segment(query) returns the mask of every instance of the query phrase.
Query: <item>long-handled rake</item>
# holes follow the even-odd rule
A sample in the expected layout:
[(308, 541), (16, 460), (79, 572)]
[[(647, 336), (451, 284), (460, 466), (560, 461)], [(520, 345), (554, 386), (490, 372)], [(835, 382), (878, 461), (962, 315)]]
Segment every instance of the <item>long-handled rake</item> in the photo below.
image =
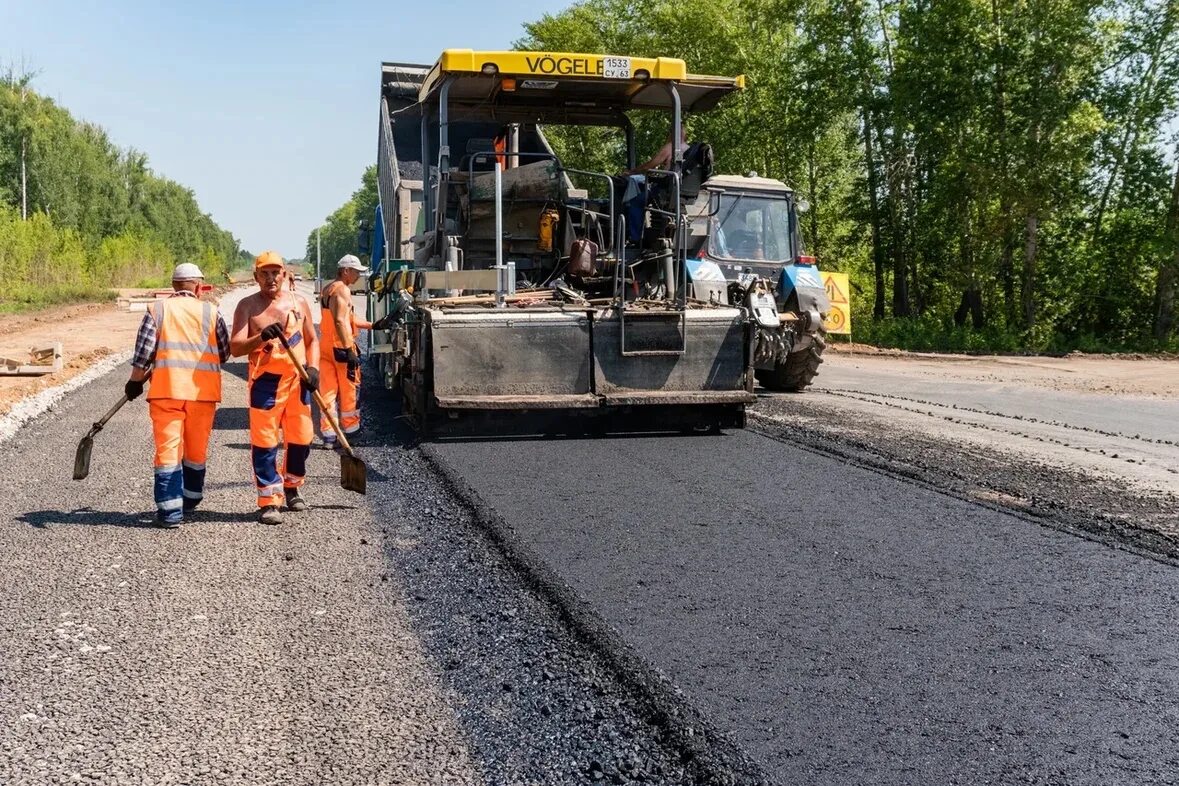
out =
[[(343, 488), (364, 495), (366, 491), (367, 469), (365, 464), (353, 451), (335, 416), (326, 405), (318, 390), (314, 390), (312, 394), (321, 411), (328, 420), (333, 430), (340, 441), (342, 449), (340, 453), (340, 483)], [(306, 383), (310, 380), (304, 365), (290, 352), (290, 347), (285, 336), (280, 335), (279, 339), (295, 366), (301, 379)]]

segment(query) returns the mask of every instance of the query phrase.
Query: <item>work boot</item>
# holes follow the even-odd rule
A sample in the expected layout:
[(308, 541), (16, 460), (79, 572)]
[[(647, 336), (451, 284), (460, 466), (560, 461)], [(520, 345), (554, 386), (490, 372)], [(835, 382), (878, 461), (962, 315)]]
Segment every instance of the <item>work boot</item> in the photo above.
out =
[(258, 519), (260, 523), (267, 525), (277, 525), (281, 523), (282, 519), (279, 507), (275, 505), (271, 505), (260, 508)]
[(294, 512), (301, 512), (308, 509), (308, 504), (301, 496), (298, 488), (286, 488), (284, 490), (286, 505), (287, 509)]
[(183, 510), (174, 510), (172, 511), (157, 511), (157, 524), (162, 528), (174, 529), (180, 527), (183, 521)]
[(191, 499), (186, 497), (183, 501), (183, 512), (188, 513), (195, 511), (200, 503), (200, 500)]

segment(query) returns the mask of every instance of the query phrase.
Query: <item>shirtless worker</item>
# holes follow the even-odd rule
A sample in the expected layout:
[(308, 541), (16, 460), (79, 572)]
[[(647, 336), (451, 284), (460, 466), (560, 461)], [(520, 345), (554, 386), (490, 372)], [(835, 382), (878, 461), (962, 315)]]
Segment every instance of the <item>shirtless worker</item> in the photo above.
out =
[[(355, 255), (347, 254), (338, 261), (336, 279), (323, 289), (320, 296), (321, 316), (321, 367), (323, 375), (322, 397), (327, 410), (334, 414), (338, 403), (340, 429), (348, 436), (359, 432), (361, 425), (359, 403), (360, 367), (361, 362), (356, 341), (360, 329), (371, 328), (371, 323), (356, 317), (352, 300), (351, 287), (368, 270)], [(325, 413), (321, 413), (321, 433), (325, 447), (337, 448), (336, 436)]]
[[(299, 491), (305, 480), (306, 463), (314, 433), (310, 406), (310, 392), (319, 388), (319, 345), (308, 302), (285, 287), (286, 273), (282, 257), (275, 251), (265, 251), (255, 259), (254, 274), (260, 291), (243, 299), (235, 310), (230, 345), (233, 356), (249, 355), (248, 374), (249, 421), (253, 472), (258, 496), (259, 522), (270, 525), (281, 523), (280, 507), (284, 504), (290, 511), (304, 511), (308, 506)], [(303, 385), (291, 359), (291, 353), (307, 368), (311, 386)], [(284, 454), (281, 471), (278, 460), (280, 431)], [(290, 355), (277, 338), (284, 334), (290, 347)]]

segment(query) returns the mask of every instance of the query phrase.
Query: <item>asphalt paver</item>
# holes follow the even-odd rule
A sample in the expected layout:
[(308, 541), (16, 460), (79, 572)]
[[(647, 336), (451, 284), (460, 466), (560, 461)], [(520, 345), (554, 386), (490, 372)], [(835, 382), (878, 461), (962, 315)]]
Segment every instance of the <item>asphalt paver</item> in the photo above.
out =
[(454, 473), (637, 651), (678, 685), (687, 699), (784, 783), (839, 784), (1053, 784), (1172, 783), (1179, 777), (1179, 572), (1173, 567), (884, 473), (748, 431), (709, 437), (457, 441), (428, 447)]

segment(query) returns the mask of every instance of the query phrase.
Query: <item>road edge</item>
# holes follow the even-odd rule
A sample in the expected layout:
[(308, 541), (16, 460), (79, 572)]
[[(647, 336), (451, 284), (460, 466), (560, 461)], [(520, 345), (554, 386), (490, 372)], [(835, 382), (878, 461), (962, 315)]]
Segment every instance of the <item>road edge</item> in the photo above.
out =
[(701, 782), (729, 786), (740, 784), (772, 785), (778, 783), (741, 748), (712, 725), (667, 676), (646, 661), (583, 599), (522, 539), (505, 519), (492, 507), (437, 453), (431, 443), (420, 443), (419, 449), (427, 464), (438, 473), (444, 483), (471, 512), (474, 519), (532, 590), (553, 607), (576, 638), (602, 659), (622, 685), (633, 693), (641, 716), (665, 732), (670, 743), (677, 749), (685, 766), (695, 771)]
[(8, 412), (0, 417), (0, 445), (15, 436), (24, 425), (47, 412), (69, 393), (109, 373), (129, 361), (132, 353), (128, 350), (107, 356), (96, 363), (74, 375), (61, 384), (44, 390), (16, 402)]

